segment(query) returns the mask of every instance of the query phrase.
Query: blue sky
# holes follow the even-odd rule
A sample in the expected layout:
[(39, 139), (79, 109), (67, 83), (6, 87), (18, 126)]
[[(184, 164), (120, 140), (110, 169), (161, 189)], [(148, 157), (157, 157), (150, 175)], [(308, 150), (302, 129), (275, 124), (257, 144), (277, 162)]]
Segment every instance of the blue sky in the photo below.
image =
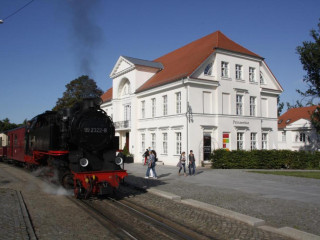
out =
[(302, 80), (304, 73), (295, 48), (306, 40), (311, 40), (310, 29), (316, 29), (320, 16), (320, 0), (271, 0), (267, 1), (245, 0), (241, 1), (235, 0), (224, 1), (208, 0), (164, 0), (160, 1), (144, 0), (124, 0), (120, 1), (102, 0), (36, 0), (11, 17), (7, 17), (31, 0), (0, 0), (0, 19), (4, 19), (4, 23), (0, 25), (0, 119), (9, 118), (11, 122), (20, 123), (54, 107), (58, 98), (62, 97), (66, 84), (84, 74), (88, 75), (96, 81), (98, 86), (104, 91), (110, 88), (112, 83), (109, 75), (120, 55), (152, 60), (213, 32), (219, 30), (234, 41), (263, 57), (284, 89), (280, 101), (293, 103), (301, 98), (295, 89), (306, 90), (306, 85)]

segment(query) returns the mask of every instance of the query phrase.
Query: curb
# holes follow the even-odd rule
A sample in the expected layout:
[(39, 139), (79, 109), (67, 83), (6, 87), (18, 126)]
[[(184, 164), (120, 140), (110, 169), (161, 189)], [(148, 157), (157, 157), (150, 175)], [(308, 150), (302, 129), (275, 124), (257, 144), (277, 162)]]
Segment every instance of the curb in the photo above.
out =
[(239, 213), (226, 209), (192, 199), (188, 199), (182, 200), (180, 196), (167, 192), (152, 188), (146, 190), (147, 192), (169, 199), (176, 201), (198, 208), (214, 213), (218, 215), (234, 219), (245, 223), (251, 226), (256, 227), (260, 229), (278, 234), (284, 236), (289, 237), (295, 240), (320, 240), (320, 236), (312, 234), (302, 231), (298, 230), (288, 227), (277, 228), (265, 225), (265, 221), (260, 219), (249, 216)]

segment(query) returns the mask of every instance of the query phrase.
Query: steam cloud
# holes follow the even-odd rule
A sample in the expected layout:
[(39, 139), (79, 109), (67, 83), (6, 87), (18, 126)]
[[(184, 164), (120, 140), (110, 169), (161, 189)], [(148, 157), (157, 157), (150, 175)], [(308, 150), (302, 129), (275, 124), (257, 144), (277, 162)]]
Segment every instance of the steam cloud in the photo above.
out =
[(73, 46), (75, 49), (77, 60), (79, 63), (79, 69), (81, 74), (86, 74), (90, 76), (93, 74), (92, 66), (95, 62), (95, 53), (99, 48), (102, 44), (104, 39), (102, 30), (96, 22), (94, 18), (94, 14), (99, 10), (100, 0), (69, 0), (68, 2), (71, 10), (72, 18), (72, 38), (75, 44)]

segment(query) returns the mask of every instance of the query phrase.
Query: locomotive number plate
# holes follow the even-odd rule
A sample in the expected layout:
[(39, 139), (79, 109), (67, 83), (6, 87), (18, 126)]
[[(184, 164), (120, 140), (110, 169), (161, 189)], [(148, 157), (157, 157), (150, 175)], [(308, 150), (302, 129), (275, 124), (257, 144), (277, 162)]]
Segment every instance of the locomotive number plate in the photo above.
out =
[(84, 128), (84, 132), (87, 133), (106, 133), (108, 132), (107, 128)]

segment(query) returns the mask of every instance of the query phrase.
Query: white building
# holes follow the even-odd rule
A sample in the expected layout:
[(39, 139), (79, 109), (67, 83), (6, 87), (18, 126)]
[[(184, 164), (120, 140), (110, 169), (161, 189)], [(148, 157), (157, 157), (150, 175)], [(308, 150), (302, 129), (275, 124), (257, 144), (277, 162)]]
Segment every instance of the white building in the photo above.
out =
[(310, 106), (308, 107), (292, 108), (278, 118), (278, 149), (285, 149), (295, 151), (303, 150), (312, 151), (320, 149), (320, 137), (316, 131), (313, 127), (311, 123), (311, 117), (312, 113), (316, 110), (317, 106)]
[(111, 73), (113, 85), (102, 97), (103, 101), (102, 108), (113, 118), (120, 141), (121, 149), (127, 144), (130, 152), (134, 154), (136, 162), (141, 161), (144, 150), (150, 146), (157, 151), (159, 160), (170, 165), (176, 164), (181, 151), (193, 150), (198, 165), (204, 160), (208, 160), (212, 151), (218, 148), (233, 149), (277, 149), (277, 97), (283, 90), (279, 83), (266, 64), (263, 58), (229, 39), (221, 32), (217, 31), (152, 61), (120, 56)]

